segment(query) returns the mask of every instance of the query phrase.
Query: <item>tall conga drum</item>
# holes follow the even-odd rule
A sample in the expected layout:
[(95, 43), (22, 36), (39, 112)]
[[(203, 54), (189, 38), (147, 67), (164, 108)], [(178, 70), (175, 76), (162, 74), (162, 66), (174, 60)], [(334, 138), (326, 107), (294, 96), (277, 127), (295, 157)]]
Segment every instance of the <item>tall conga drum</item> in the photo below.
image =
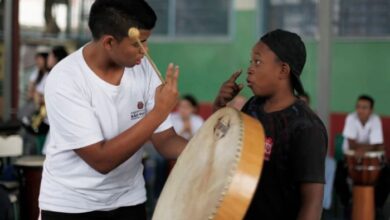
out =
[(21, 209), (20, 211), (22, 220), (34, 220), (38, 219), (39, 213), (38, 200), (42, 175), (44, 156), (25, 156), (16, 160), (14, 164), (18, 171), (21, 184), (20, 185), (20, 193)]
[(194, 220), (217, 219), (227, 219), (231, 220), (242, 219), (245, 215), (257, 186), (263, 165), (264, 153), (264, 131), (262, 125), (255, 119), (232, 108), (223, 108), (212, 115), (190, 141), (178, 159), (168, 178), (154, 211), (153, 220), (178, 220), (189, 219)]
[(352, 220), (375, 220), (374, 187), (379, 177), (381, 170), (384, 165), (384, 151), (370, 151), (365, 153), (362, 158), (356, 158), (354, 150), (350, 150), (346, 152), (346, 158), (348, 169), (349, 174), (353, 181), (353, 199)]

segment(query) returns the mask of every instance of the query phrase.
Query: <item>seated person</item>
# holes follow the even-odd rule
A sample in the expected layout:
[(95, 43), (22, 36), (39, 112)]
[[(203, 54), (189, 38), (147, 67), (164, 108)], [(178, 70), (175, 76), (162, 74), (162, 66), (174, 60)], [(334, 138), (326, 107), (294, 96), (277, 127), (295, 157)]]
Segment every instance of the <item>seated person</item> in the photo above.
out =
[(378, 115), (373, 113), (374, 101), (370, 96), (365, 95), (361, 95), (358, 99), (356, 106), (356, 112), (351, 113), (347, 116), (343, 132), (344, 139), (343, 148), (344, 152), (350, 149), (355, 151), (358, 156), (362, 156), (365, 152), (370, 151), (384, 150), (383, 145), (383, 134), (381, 121)]
[(177, 134), (188, 140), (195, 134), (202, 125), (204, 121), (201, 117), (196, 114), (198, 107), (198, 103), (196, 99), (192, 96), (190, 95), (187, 95), (183, 96), (178, 106), (177, 112), (173, 113), (172, 116), (172, 123), (175, 130)]
[[(355, 150), (355, 157), (361, 157), (368, 151), (384, 151), (383, 140), (383, 134), (381, 121), (378, 115), (373, 112), (374, 106), (374, 99), (367, 95), (360, 95), (356, 104), (356, 111), (348, 115), (346, 119), (343, 131), (344, 142), (343, 143), (343, 149), (344, 153), (349, 150)], [(349, 219), (351, 204), (351, 191), (347, 181), (348, 177), (348, 171), (344, 161), (340, 161), (337, 166), (335, 185), (336, 191), (340, 198), (342, 203), (346, 210), (345, 217)], [(382, 207), (386, 199), (388, 193), (386, 187), (380, 186), (386, 181), (387, 169), (384, 169), (375, 189), (376, 199), (375, 203), (377, 208)]]

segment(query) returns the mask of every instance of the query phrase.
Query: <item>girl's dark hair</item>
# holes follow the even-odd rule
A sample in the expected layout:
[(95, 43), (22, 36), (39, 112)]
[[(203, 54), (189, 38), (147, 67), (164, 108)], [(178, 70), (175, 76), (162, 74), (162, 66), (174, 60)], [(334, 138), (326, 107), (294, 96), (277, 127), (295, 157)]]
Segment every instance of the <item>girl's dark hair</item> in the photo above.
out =
[(68, 55), (68, 53), (64, 46), (55, 46), (54, 48), (53, 46), (52, 52), (55, 57), (56, 57), (58, 63), (60, 61)]
[(47, 61), (48, 53), (44, 52), (41, 52), (36, 54), (36, 57), (42, 57), (44, 60), (44, 68), (45, 68), (44, 70), (40, 69), (38, 69), (38, 75), (35, 81), (35, 84), (39, 84), (43, 78), (46, 72), (47, 65)]

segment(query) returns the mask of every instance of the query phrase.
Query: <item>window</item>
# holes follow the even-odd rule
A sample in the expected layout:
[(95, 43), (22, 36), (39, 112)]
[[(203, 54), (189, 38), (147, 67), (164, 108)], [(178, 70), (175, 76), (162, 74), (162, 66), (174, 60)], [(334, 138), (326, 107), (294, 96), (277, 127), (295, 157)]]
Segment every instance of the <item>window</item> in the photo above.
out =
[(317, 10), (318, 0), (260, 0), (259, 6), (265, 9), (260, 10), (263, 11), (264, 25), (265, 27), (261, 28), (266, 32), (279, 28), (288, 30), (297, 33), (302, 36), (309, 37), (314, 37), (318, 32), (318, 21)]
[(230, 35), (231, 17), (233, 8), (233, 4), (232, 0), (184, 0), (147, 0), (152, 7), (156, 11), (158, 18), (156, 28), (154, 31), (155, 35), (170, 37), (226, 37)]
[(19, 0), (19, 22), (21, 27), (22, 35), (28, 38), (32, 36), (39, 37), (45, 36), (50, 37), (50, 36), (55, 37), (61, 34), (65, 33), (66, 37), (87, 38), (91, 35), (90, 34), (87, 24), (90, 7), (95, 0), (74, 0), (70, 1), (66, 0), (53, 0), (49, 1), (41, 0)]
[(335, 28), (334, 28), (336, 36), (369, 37), (379, 37), (390, 36), (390, 25), (388, 24), (390, 20), (390, 0), (334, 0), (334, 19)]
[[(154, 32), (155, 36), (172, 38), (179, 37), (226, 37), (230, 36), (233, 10), (233, 0), (146, 0), (152, 7), (155, 11), (158, 17), (157, 23)], [(51, 0), (56, 3), (51, 8), (51, 14), (54, 20), (56, 34), (60, 32), (66, 32), (68, 36), (80, 38), (90, 38), (90, 33), (88, 25), (89, 10), (94, 0), (74, 0), (70, 1), (64, 0)], [(20, 21), (23, 31), (40, 33), (54, 27), (47, 24), (45, 20), (45, 0), (20, 0)]]
[(147, 1), (151, 6), (153, 8), (157, 15), (157, 23), (155, 28), (153, 31), (154, 34), (161, 35), (168, 35), (170, 31), (171, 32), (170, 28), (168, 24), (170, 23), (169, 18), (171, 17), (170, 15), (174, 13), (172, 10), (171, 4), (170, 3), (174, 1), (170, 0), (147, 0)]
[[(334, 36), (339, 37), (390, 37), (390, 25), (388, 24), (390, 20), (390, 0), (329, 0), (333, 2), (331, 6), (332, 20), (332, 31)], [(318, 10), (319, 0), (259, 0), (259, 11), (261, 11), (261, 18), (265, 21), (261, 24), (261, 30), (268, 31), (278, 28), (281, 28), (295, 32), (304, 37), (314, 37), (318, 35), (319, 27)]]

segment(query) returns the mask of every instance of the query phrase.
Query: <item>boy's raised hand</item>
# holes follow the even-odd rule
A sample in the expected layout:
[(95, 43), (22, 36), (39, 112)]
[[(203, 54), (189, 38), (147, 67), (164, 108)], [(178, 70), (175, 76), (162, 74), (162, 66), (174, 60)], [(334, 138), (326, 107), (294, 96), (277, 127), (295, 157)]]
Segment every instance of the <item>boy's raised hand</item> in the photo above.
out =
[(220, 108), (225, 107), (227, 103), (231, 101), (235, 96), (239, 94), (239, 93), (242, 89), (244, 87), (243, 84), (237, 84), (236, 82), (237, 78), (241, 75), (242, 71), (243, 70), (239, 70), (235, 72), (234, 72), (230, 78), (225, 82), (224, 82), (219, 91), (219, 93), (214, 102), (213, 110), (215, 111), (219, 109)]

